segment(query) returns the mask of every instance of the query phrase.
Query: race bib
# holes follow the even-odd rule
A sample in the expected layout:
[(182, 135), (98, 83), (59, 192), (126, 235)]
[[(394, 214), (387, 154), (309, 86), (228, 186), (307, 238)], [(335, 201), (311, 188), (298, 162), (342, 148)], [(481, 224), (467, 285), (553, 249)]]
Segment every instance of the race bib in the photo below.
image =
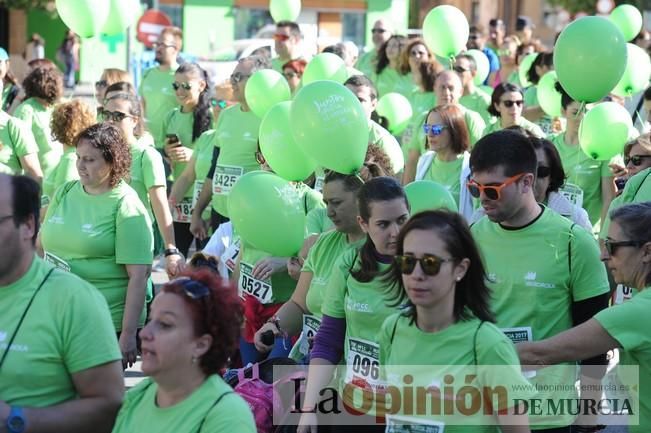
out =
[(618, 284), (615, 291), (614, 295), (613, 304), (618, 305), (623, 303), (629, 300), (633, 297), (633, 289), (627, 286), (621, 285), (623, 284)]
[(50, 198), (46, 195), (42, 195), (41, 197), (40, 204), (41, 208), (46, 207), (50, 204)]
[(311, 347), (311, 342), (318, 330), (321, 324), (321, 320), (315, 316), (311, 315), (303, 314), (303, 323), (301, 344), (300, 348), (300, 352), (304, 355), (308, 355), (310, 351)]
[(323, 190), (324, 180), (325, 178), (322, 176), (317, 176), (315, 180), (314, 190), (320, 192), (324, 191)]
[(221, 256), (220, 258), (230, 272), (234, 272), (235, 268), (236, 260), (238, 254), (240, 250), (240, 240), (238, 239), (229, 245)]
[[(512, 328), (501, 328), (501, 331), (515, 344), (528, 341), (533, 341), (532, 332), (531, 327), (516, 327)], [(523, 376), (527, 378), (532, 378), (536, 376), (536, 371), (523, 371)]]
[(378, 344), (364, 340), (348, 338), (348, 353), (347, 362), (346, 383), (350, 383), (360, 388), (367, 388), (377, 389), (383, 387), (383, 381), (380, 380), (380, 365), (379, 360), (380, 352), (380, 348)]
[(213, 179), (213, 194), (225, 195), (230, 193), (230, 191), (239, 178), (243, 173), (243, 168), (238, 166), (217, 165)]
[(176, 204), (172, 210), (172, 216), (174, 222), (184, 223), (188, 223), (191, 221), (192, 211), (192, 199), (188, 198), (184, 198), (180, 203)]
[(202, 179), (200, 180), (195, 180), (194, 185), (192, 200), (191, 206), (193, 210), (195, 208), (202, 189), (204, 184), (204, 180)]
[(44, 260), (49, 263), (53, 265), (57, 268), (64, 271), (68, 272), (72, 271), (68, 263), (59, 257), (53, 254), (46, 251), (44, 253)]
[(578, 186), (570, 183), (567, 183), (559, 189), (559, 193), (567, 199), (572, 203), (581, 208), (583, 204), (583, 193), (582, 189)]
[(401, 416), (391, 415), (386, 415), (386, 424), (385, 433), (444, 433), (444, 423), (432, 420), (429, 418), (421, 418)]
[(246, 263), (240, 261), (240, 271), (239, 286), (242, 292), (250, 296), (254, 296), (256, 298), (263, 304), (271, 303), (273, 296), (271, 279), (261, 280), (257, 279), (252, 276), (253, 267)]

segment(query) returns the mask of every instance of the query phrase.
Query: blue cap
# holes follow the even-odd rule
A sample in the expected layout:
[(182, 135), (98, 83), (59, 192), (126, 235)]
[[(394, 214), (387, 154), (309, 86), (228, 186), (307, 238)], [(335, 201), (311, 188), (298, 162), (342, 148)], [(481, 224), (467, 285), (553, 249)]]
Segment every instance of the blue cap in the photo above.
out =
[(5, 49), (4, 49), (0, 47), (0, 60), (5, 61), (5, 60), (9, 60), (9, 58), (8, 54)]

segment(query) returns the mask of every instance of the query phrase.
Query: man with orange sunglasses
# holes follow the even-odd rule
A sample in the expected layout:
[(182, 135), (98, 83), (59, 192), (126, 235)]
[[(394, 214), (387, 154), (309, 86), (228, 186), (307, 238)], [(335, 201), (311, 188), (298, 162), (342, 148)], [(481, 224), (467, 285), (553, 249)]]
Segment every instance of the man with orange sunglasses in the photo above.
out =
[[(470, 194), (478, 199), (486, 215), (472, 226), (472, 232), (482, 251), (493, 295), (491, 305), (499, 327), (516, 343), (548, 338), (585, 321), (607, 306), (609, 287), (604, 265), (600, 262), (598, 245), (589, 232), (552, 210), (536, 202), (534, 188), (537, 165), (536, 153), (528, 138), (517, 131), (503, 130), (484, 136), (475, 144), (470, 157), (471, 175), (467, 183)], [(557, 407), (561, 399), (576, 399), (577, 395), (574, 385), (576, 377), (576, 366), (572, 364), (537, 371), (531, 380), (540, 393), (536, 397), (544, 400), (547, 408), (551, 402)], [(541, 416), (530, 415), (531, 429), (540, 432), (569, 433), (573, 423), (595, 425), (595, 420), (577, 419), (569, 412), (546, 414), (544, 410)], [(606, 354), (582, 362), (582, 385), (598, 382), (605, 372)], [(583, 392), (581, 399), (601, 399), (600, 391), (593, 394)]]
[(286, 63), (292, 60), (296, 60), (301, 58), (300, 52), (301, 32), (299, 25), (297, 23), (290, 21), (279, 21), (276, 25), (276, 31), (273, 36), (274, 42), (274, 47), (277, 55), (278, 56), (272, 59), (272, 69), (282, 73), (282, 66)]

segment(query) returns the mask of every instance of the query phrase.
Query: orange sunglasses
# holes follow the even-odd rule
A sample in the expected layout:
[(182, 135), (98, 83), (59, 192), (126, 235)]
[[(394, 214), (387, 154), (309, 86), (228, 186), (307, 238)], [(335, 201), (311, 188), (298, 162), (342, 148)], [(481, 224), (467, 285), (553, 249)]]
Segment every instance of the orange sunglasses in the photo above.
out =
[(510, 177), (502, 183), (498, 185), (487, 185), (489, 186), (482, 185), (471, 179), (467, 181), (467, 187), (471, 195), (476, 198), (479, 198), (482, 192), (483, 192), (486, 197), (491, 200), (499, 200), (501, 197), (501, 190), (507, 186), (517, 181), (527, 173), (521, 173)]

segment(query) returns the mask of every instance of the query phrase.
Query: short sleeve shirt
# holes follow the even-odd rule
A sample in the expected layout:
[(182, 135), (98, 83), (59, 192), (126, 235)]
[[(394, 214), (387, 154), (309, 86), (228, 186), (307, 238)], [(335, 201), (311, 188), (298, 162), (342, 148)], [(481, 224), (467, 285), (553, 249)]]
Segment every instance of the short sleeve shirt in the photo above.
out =
[(32, 133), (28, 125), (22, 121), (9, 115), (0, 110), (0, 172), (8, 174), (18, 174), (22, 173), (22, 168), (20, 159), (26, 155), (39, 153), (39, 149), (35, 141)]
[(76, 166), (77, 157), (76, 152), (76, 148), (66, 146), (63, 154), (59, 162), (50, 174), (43, 182), (43, 192), (47, 197), (51, 198), (56, 190), (62, 185), (70, 181), (79, 179), (79, 175)]
[(167, 71), (160, 70), (159, 67), (154, 67), (145, 72), (139, 88), (139, 95), (144, 99), (145, 105), (145, 118), (148, 131), (152, 134), (156, 147), (161, 149), (164, 145), (164, 141), (163, 122), (169, 112), (178, 105), (173, 87), (174, 78), (176, 67), (172, 67)]
[(148, 212), (149, 217), (153, 220), (153, 213), (149, 196), (149, 189), (156, 187), (166, 187), (166, 177), (162, 158), (159, 152), (153, 147), (137, 143), (130, 146), (130, 150), (132, 158), (131, 173), (129, 185), (135, 190), (138, 196)]

